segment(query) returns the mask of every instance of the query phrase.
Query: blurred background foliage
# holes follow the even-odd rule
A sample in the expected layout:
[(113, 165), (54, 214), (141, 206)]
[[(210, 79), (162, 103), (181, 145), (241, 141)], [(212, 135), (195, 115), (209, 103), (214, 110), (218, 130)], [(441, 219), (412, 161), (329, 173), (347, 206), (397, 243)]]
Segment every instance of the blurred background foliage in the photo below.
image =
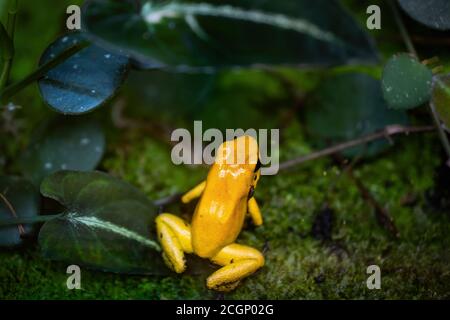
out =
[[(350, 166), (353, 175), (347, 175), (349, 159), (324, 159), (308, 163), (274, 177), (263, 177), (256, 195), (261, 204), (266, 226), (244, 231), (238, 242), (266, 249), (267, 266), (226, 298), (252, 299), (271, 298), (297, 299), (310, 298), (450, 298), (449, 219), (449, 170), (443, 164), (442, 148), (435, 133), (395, 139), (395, 144), (379, 155)], [(159, 71), (131, 71), (124, 85), (108, 104), (82, 117), (93, 118), (101, 122), (106, 139), (105, 154), (98, 167), (135, 185), (153, 200), (187, 190), (203, 178), (207, 169), (202, 167), (176, 166), (171, 163), (168, 136), (173, 129), (180, 127), (191, 128), (194, 120), (203, 120), (203, 128), (281, 128), (281, 161), (311, 152), (333, 141), (325, 139), (316, 140), (307, 126), (313, 121), (307, 111), (317, 107), (318, 99), (325, 97), (320, 90), (325, 83), (333, 95), (333, 79), (341, 79), (356, 73), (381, 79), (384, 63), (394, 54), (406, 51), (387, 2), (382, 0), (372, 1), (342, 0), (343, 5), (365, 30), (367, 5), (379, 4), (382, 14), (382, 30), (366, 30), (375, 41), (381, 57), (381, 63), (370, 66), (356, 65), (314, 69), (305, 68), (299, 69), (289, 68), (224, 70), (214, 74), (184, 74)], [(43, 260), (35, 243), (18, 250), (0, 250), (0, 297), (9, 299), (24, 298), (122, 298), (176, 299), (217, 298), (215, 294), (204, 289), (204, 276), (127, 276), (83, 270), (82, 281), (83, 290), (66, 290), (66, 264)], [(35, 69), (42, 54), (51, 42), (65, 33), (66, 7), (71, 4), (83, 4), (81, 0), (26, 0), (20, 2), (15, 39), (16, 51), (10, 82), (17, 82)], [(0, 174), (19, 174), (21, 170), (20, 157), (34, 135), (36, 126), (56, 116), (40, 96), (37, 84), (33, 84), (12, 99), (17, 107), (11, 116), (3, 112), (0, 146)], [(422, 59), (439, 56), (444, 73), (450, 72), (450, 33), (428, 29), (403, 14), (403, 18)], [(392, 215), (401, 238), (393, 238), (376, 220), (377, 208), (367, 197), (367, 193)], [(365, 268), (370, 264), (380, 264), (383, 277), (382, 290), (367, 290)], [(409, 111), (409, 122), (418, 125), (432, 123), (427, 111), (423, 108)], [(175, 204), (167, 209), (188, 219), (193, 208)], [(4, 19), (6, 1), (0, 1), (0, 17)], [(345, 138), (353, 138), (359, 135), (359, 131)]]

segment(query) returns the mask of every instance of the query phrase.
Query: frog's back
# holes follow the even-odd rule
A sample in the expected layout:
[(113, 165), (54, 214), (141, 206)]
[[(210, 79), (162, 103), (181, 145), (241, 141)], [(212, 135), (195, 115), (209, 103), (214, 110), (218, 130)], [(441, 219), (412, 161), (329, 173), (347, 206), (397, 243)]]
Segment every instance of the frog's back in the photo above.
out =
[(233, 140), (227, 141), (220, 146), (215, 161), (208, 174), (205, 188), (194, 213), (191, 229), (192, 235), (192, 243), (194, 251), (199, 257), (212, 257), (222, 248), (235, 241), (242, 228), (247, 210), (247, 205), (250, 188), (255, 181), (255, 168), (258, 158), (258, 148), (256, 140), (250, 136), (243, 136)]
[[(218, 165), (214, 165), (209, 172), (205, 189), (195, 211), (192, 222), (192, 241), (194, 252), (201, 257), (212, 257), (223, 247), (234, 242), (239, 234), (242, 228), (247, 210), (247, 202), (248, 190), (250, 186), (247, 180), (246, 173), (238, 168), (232, 168), (233, 174), (229, 169)], [(212, 175), (215, 175), (214, 179), (209, 179)]]

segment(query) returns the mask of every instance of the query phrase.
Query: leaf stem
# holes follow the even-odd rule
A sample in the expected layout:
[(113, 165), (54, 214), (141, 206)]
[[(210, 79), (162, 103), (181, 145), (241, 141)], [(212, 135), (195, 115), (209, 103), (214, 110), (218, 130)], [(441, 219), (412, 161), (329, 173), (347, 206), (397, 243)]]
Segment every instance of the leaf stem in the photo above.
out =
[(429, 106), (431, 114), (437, 126), (439, 126), (439, 131), (438, 129), (439, 135), (446, 153), (450, 161), (450, 145), (445, 132), (443, 128), (442, 127), (440, 120), (434, 105), (433, 101), (430, 101)]
[(18, 82), (7, 87), (0, 92), (0, 99), (2, 103), (6, 103), (8, 99), (26, 87), (33, 82), (41, 78), (45, 74), (53, 68), (60, 64), (73, 55), (86, 47), (90, 44), (88, 41), (83, 41), (72, 46), (67, 49), (61, 53), (53, 59), (45, 63), (25, 78)]
[(8, 10), (8, 14), (7, 18), (6, 29), (1, 26), (2, 30), (0, 32), (6, 32), (2, 37), (2, 44), (3, 50), (7, 50), (3, 54), (2, 60), (3, 62), (3, 67), (0, 76), (0, 90), (3, 90), (9, 79), (10, 73), (12, 67), (12, 63), (14, 56), (14, 40), (15, 28), (17, 12), (18, 4), (18, 0), (13, 0), (13, 4)]
[[(409, 52), (414, 55), (418, 60), (419, 57), (409, 34), (404, 24), (400, 14), (396, 5), (392, 0), (389, 0), (389, 5), (390, 5), (394, 15), (394, 18), (398, 26), (403, 40)], [(436, 112), (432, 102), (430, 101), (429, 105), (429, 109), (436, 127), (439, 132), (439, 136), (442, 144), (447, 156), (447, 158), (450, 162), (450, 143), (448, 139), (447, 135), (442, 127), (439, 117)]]
[(10, 72), (12, 65), (12, 59), (5, 59), (7, 60), (3, 60), (3, 66), (0, 77), (0, 90), (4, 88), (9, 78)]
[(407, 134), (414, 133), (427, 132), (435, 130), (435, 126), (429, 126), (407, 127), (399, 125), (390, 125), (381, 130), (381, 131), (366, 135), (353, 140), (338, 144), (331, 147), (320, 150), (316, 152), (311, 153), (307, 155), (295, 158), (287, 161), (280, 164), (279, 169), (281, 171), (303, 163), (312, 160), (331, 155), (345, 150), (359, 145), (365, 144), (372, 141), (383, 138), (388, 138), (391, 136), (399, 134)]
[(399, 11), (396, 5), (393, 0), (389, 0), (389, 4), (393, 13), (395, 21), (398, 27), (402, 38), (408, 51), (416, 57), (418, 57), (418, 55), (410, 36), (404, 24)]
[(9, 35), (11, 39), (13, 39), (15, 30), (16, 20), (18, 9), (18, 0), (12, 0), (13, 4), (8, 10), (8, 14), (6, 27)]
[(0, 227), (16, 225), (25, 224), (30, 224), (49, 221), (59, 217), (63, 215), (63, 213), (59, 213), (61, 214), (47, 215), (41, 215), (30, 217), (22, 217), (11, 219), (0, 220)]
[[(16, 218), (17, 218), (17, 215), (15, 210), (13, 206), (7, 198), (1, 193), (0, 194), (0, 198), (5, 204), (8, 209), (13, 217)], [(22, 225), (19, 224), (17, 227), (19, 232), (21, 236), (22, 235), (26, 232), (25, 231)]]

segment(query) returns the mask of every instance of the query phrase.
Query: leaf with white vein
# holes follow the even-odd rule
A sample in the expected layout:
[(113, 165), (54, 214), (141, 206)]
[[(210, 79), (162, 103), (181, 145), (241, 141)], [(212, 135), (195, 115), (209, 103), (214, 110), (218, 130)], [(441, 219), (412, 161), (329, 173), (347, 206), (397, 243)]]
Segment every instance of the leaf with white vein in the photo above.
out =
[(64, 261), (68, 263), (82, 265), (106, 271), (141, 274), (164, 274), (168, 271), (161, 260), (160, 247), (155, 237), (154, 222), (157, 210), (142, 192), (127, 183), (101, 172), (60, 171), (46, 178), (41, 186), (41, 193), (45, 196), (56, 200), (66, 207), (66, 213), (62, 216), (46, 222), (39, 232), (39, 243), (43, 253), (47, 258)]
[(209, 70), (219, 67), (250, 66), (255, 65), (306, 65), (311, 66), (334, 65), (356, 62), (376, 62), (377, 54), (372, 41), (356, 22), (340, 5), (336, 0), (295, 0), (276, 1), (246, 0), (162, 1), (158, 0), (146, 1), (141, 8), (133, 0), (91, 0), (84, 5), (83, 24), (88, 36), (100, 45), (126, 52), (134, 58), (156, 67), (174, 67), (178, 70), (205, 68)]

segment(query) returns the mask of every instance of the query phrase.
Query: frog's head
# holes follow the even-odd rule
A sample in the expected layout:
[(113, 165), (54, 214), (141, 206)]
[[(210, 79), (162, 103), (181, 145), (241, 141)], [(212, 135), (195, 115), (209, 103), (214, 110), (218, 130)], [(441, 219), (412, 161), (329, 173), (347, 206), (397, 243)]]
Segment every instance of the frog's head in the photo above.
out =
[(217, 152), (214, 167), (217, 168), (218, 177), (231, 180), (234, 185), (234, 187), (248, 193), (248, 198), (252, 197), (255, 189), (260, 177), (260, 168), (261, 164), (259, 158), (259, 151), (256, 139), (249, 135), (245, 135), (234, 139), (234, 140), (225, 141), (219, 148)]

